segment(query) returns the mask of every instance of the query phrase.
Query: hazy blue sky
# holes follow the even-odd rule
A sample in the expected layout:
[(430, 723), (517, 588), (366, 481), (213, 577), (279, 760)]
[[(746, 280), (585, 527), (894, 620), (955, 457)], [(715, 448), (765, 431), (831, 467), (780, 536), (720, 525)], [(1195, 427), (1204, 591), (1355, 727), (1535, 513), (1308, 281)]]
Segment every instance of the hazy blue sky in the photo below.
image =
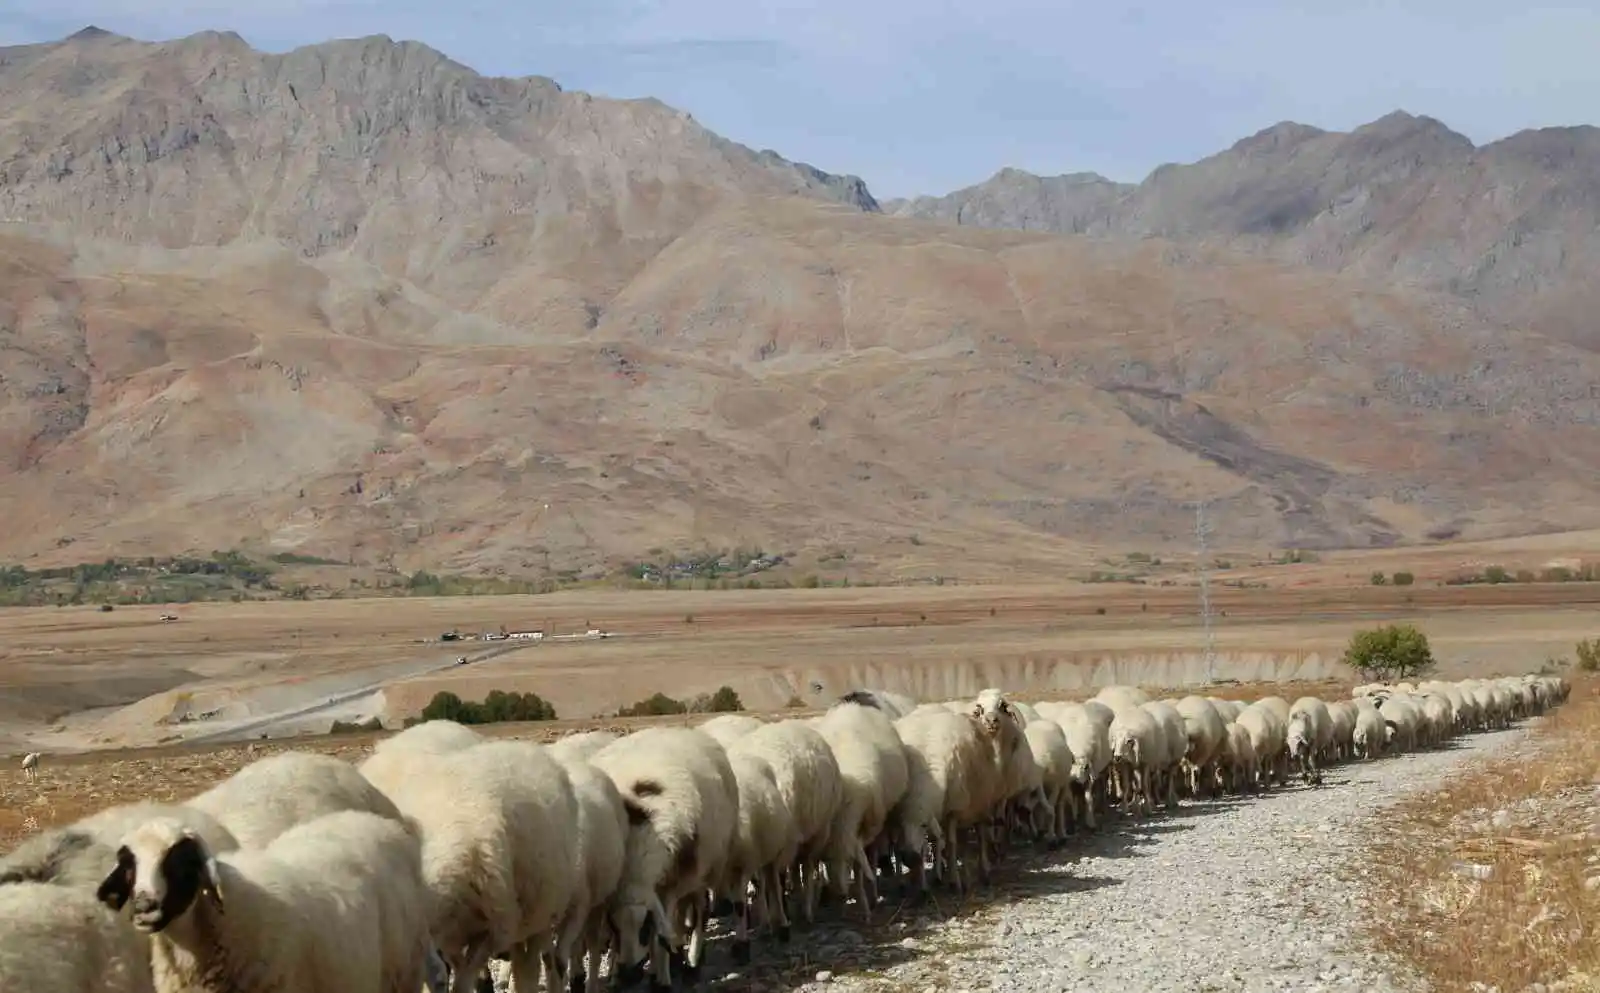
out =
[(1600, 0), (1547, 9), (1485, 0), (1394, 0), (1390, 2), (1283, 0), (1155, 0), (1127, 5), (1051, 0), (531, 0), (516, 4), (474, 0), (278, 0), (258, 6), (223, 0), (0, 0), (0, 44), (56, 39), (89, 23), (151, 41), (211, 28), (236, 30), (258, 48), (277, 51), (330, 38), (377, 34), (423, 41), (485, 74), (552, 76), (565, 87), (614, 96), (656, 95), (728, 137), (833, 171), (861, 174), (879, 197), (948, 190), (981, 180), (1006, 164), (1046, 173), (1094, 170), (1116, 179), (1138, 180), (1163, 161), (1192, 161), (1282, 119), (1342, 130), (1400, 108), (1437, 117), (1481, 144), (1530, 126), (1577, 124), (1600, 118)]

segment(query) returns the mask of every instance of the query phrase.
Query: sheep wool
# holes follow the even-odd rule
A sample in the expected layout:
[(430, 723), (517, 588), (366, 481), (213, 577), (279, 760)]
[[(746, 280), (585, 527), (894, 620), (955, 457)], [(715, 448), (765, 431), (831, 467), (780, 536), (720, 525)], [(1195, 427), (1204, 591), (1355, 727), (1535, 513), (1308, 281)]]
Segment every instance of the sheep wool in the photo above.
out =
[(348, 810), (363, 811), (398, 821), (402, 818), (394, 803), (352, 765), (334, 757), (308, 752), (288, 751), (252, 762), (223, 782), (185, 802), (186, 806), (205, 812), (231, 832), (241, 848), (263, 847), (288, 829), (327, 814)]
[(107, 867), (113, 863), (121, 836), (141, 824), (162, 816), (178, 821), (196, 833), (214, 853), (239, 847), (233, 835), (205, 812), (182, 805), (141, 801), (107, 808), (64, 827), (54, 828), (28, 838), (0, 861), (0, 886), (26, 881), (52, 883), (92, 892), (104, 876)]
[(149, 942), (144, 936), (102, 906), (91, 889), (32, 882), (21, 882), (0, 887), (0, 990), (34, 993), (154, 993)]

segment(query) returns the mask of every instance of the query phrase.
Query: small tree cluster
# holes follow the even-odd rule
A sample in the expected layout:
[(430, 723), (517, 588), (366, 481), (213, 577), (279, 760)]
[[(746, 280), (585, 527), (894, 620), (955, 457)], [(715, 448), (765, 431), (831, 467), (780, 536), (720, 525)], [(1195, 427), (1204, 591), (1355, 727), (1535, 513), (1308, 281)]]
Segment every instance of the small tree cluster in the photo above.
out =
[(618, 710), (618, 717), (633, 717), (656, 716), (691, 713), (719, 713), (738, 712), (744, 709), (738, 694), (731, 687), (724, 685), (711, 694), (701, 694), (687, 702), (673, 698), (659, 692), (650, 697)]
[(336, 734), (382, 731), (384, 727), (380, 718), (375, 716), (364, 722), (347, 722), (336, 720), (332, 722), (329, 733)]
[(1369, 680), (1409, 679), (1429, 673), (1436, 664), (1426, 636), (1412, 624), (1394, 624), (1356, 632), (1352, 637), (1343, 658), (1345, 663)]
[(557, 715), (554, 706), (534, 693), (520, 693), (494, 690), (480, 703), (464, 701), (454, 693), (443, 691), (436, 694), (422, 712), (422, 720), (452, 720), (464, 725), (522, 721), (546, 721), (556, 719)]

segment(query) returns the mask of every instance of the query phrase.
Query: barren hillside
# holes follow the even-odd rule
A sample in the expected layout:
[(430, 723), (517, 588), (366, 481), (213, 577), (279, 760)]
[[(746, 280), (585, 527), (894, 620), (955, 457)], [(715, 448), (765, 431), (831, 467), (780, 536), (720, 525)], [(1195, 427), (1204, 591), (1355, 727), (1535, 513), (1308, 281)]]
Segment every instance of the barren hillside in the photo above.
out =
[(157, 46), (87, 31), (61, 44), (0, 50), (0, 233), (0, 513), (27, 524), (0, 535), (0, 560), (48, 564), (243, 546), (426, 569), (539, 571), (611, 567), (647, 552), (745, 546), (846, 553), (856, 573), (1001, 578), (1051, 574), (1106, 554), (1190, 544), (1191, 500), (1213, 498), (1219, 543), (1260, 547), (1365, 545), (1600, 525), (1591, 486), (1600, 455), (1600, 357), (1527, 330), (1503, 331), (1448, 299), (1214, 250), (989, 231), (880, 216), (864, 186), (725, 141), (660, 103), (600, 101), (539, 79), (487, 80), (420, 45), (370, 38), (263, 56), (232, 35), (209, 34)]
[(1455, 294), (1493, 316), (1600, 349), (1600, 330), (1592, 319), (1600, 294), (1591, 276), (1600, 260), (1600, 129), (1588, 127), (1532, 129), (1480, 147), (1432, 118), (1397, 112), (1344, 134), (1288, 122), (1275, 125), (1197, 163), (1161, 166), (1139, 185), (1113, 183), (1090, 173), (1048, 178), (1006, 168), (984, 183), (943, 196), (889, 202), (887, 212), (979, 226), (1169, 239), (1218, 245)]

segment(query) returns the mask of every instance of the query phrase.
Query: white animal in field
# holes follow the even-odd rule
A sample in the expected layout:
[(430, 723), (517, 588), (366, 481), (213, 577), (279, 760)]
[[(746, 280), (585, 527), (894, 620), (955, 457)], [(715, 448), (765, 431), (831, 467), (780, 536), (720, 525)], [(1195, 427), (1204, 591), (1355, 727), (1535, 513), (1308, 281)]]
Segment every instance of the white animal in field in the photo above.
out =
[(37, 779), (38, 772), (41, 756), (40, 752), (30, 752), (23, 757), (21, 766), (24, 772), (25, 779), (31, 782)]

